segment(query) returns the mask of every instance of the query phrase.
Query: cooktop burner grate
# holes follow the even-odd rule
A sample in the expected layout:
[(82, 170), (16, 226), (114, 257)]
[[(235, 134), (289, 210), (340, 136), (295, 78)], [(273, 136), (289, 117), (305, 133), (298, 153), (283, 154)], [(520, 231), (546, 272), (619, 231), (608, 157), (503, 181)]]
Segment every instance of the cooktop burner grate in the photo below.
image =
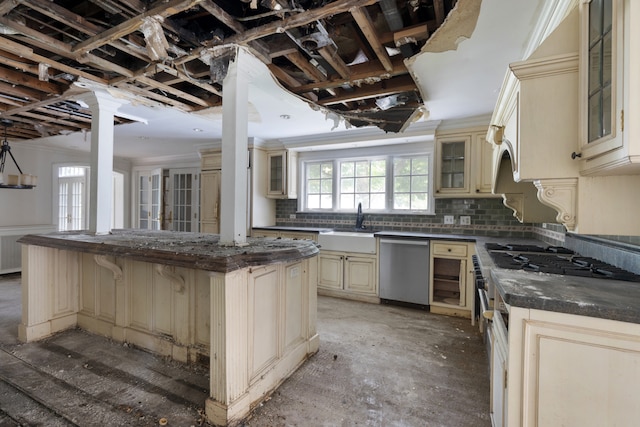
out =
[(640, 282), (640, 275), (627, 271), (593, 258), (581, 256), (568, 249), (554, 246), (546, 247), (527, 245), (503, 245), (487, 242), (486, 246), (495, 265), (501, 268), (553, 274), (587, 277), (625, 281)]

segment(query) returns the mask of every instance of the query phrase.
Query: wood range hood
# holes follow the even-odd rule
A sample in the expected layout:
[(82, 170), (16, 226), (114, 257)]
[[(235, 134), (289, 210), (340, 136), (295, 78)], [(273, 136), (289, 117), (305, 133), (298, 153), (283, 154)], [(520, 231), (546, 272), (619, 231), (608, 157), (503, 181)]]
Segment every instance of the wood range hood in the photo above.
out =
[(504, 204), (514, 211), (514, 215), (520, 222), (537, 223), (561, 223), (568, 231), (582, 234), (640, 236), (640, 224), (637, 220), (637, 213), (640, 209), (640, 198), (632, 197), (640, 184), (640, 175), (614, 175), (592, 176), (581, 173), (578, 152), (580, 133), (579, 74), (579, 7), (575, 7), (526, 60), (510, 63), (486, 139), (494, 145), (492, 192), (503, 195)]

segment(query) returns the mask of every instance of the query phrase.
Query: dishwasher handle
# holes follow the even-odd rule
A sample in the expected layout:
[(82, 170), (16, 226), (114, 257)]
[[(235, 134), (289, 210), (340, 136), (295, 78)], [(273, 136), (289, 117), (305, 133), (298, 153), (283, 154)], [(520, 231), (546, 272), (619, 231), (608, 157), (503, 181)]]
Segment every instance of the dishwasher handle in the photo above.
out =
[(381, 238), (380, 240), (380, 244), (401, 244), (405, 245), (424, 246), (428, 246), (429, 244), (429, 240), (424, 240), (396, 239), (387, 239)]

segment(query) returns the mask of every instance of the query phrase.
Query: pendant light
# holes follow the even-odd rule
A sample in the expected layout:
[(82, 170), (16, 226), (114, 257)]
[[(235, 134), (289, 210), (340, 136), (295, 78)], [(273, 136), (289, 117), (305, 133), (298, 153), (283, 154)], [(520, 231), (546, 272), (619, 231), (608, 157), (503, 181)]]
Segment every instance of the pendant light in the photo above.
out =
[[(6, 119), (0, 119), (0, 125), (4, 127), (4, 139), (0, 147), (0, 188), (29, 189), (34, 188), (36, 185), (37, 177), (29, 174), (24, 174), (21, 169), (11, 151), (7, 138), (7, 128), (13, 126), (13, 121)], [(4, 181), (4, 172), (5, 162), (7, 158), (8, 154), (19, 171), (19, 175), (8, 175), (6, 184)]]

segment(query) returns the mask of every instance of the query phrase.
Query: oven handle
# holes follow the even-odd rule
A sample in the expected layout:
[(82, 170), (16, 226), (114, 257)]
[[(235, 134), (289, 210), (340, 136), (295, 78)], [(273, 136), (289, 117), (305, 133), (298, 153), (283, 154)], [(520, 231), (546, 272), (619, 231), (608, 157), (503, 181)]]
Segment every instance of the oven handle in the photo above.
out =
[(478, 289), (480, 303), (481, 307), (481, 311), (482, 315), (485, 319), (492, 320), (494, 313), (494, 311), (489, 309), (488, 304), (488, 296), (486, 290), (482, 289)]

